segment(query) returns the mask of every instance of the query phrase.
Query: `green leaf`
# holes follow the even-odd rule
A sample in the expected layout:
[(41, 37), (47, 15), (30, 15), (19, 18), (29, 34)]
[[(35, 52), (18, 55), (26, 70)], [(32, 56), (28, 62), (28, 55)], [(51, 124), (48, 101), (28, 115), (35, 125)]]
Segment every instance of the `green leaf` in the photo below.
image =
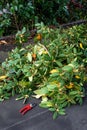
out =
[(4, 99), (9, 99), (9, 97), (5, 96)]
[(37, 68), (38, 67), (43, 63), (40, 61), (35, 61), (34, 64)]
[(73, 48), (73, 52), (76, 54), (77, 53), (77, 49), (75, 48)]
[(65, 66), (61, 69), (64, 71), (66, 71), (71, 72), (73, 69), (73, 67), (68, 65), (66, 66)]
[(22, 33), (23, 35), (26, 31), (26, 28), (24, 27), (23, 26)]
[(78, 101), (81, 106), (83, 102), (83, 99), (81, 98), (79, 98)]
[(39, 106), (43, 108), (48, 108), (48, 106), (44, 103), (40, 103)]
[(60, 54), (59, 57), (61, 58), (65, 57), (65, 54)]
[(55, 111), (55, 108), (49, 108), (50, 111)]
[(51, 91), (55, 89), (56, 88), (58, 87), (55, 85), (47, 85), (48, 90)]
[(12, 89), (12, 96), (15, 96), (15, 91), (16, 90)]
[(19, 10), (18, 9), (18, 7), (16, 6), (14, 6), (15, 11)]
[(33, 92), (36, 94), (39, 95), (44, 95), (48, 93), (48, 91), (47, 87), (43, 87), (45, 88), (42, 88)]
[[(66, 107), (68, 103), (66, 102), (68, 101), (65, 101), (62, 105), (62, 107)], [(66, 99), (66, 97), (64, 98)]]
[(22, 87), (26, 87), (25, 86), (29, 85), (29, 82), (27, 81), (22, 80), (18, 82), (18, 85)]
[(4, 101), (4, 99), (0, 98), (0, 102)]
[(45, 108), (52, 107), (52, 102), (50, 101), (43, 101), (45, 102), (41, 102), (40, 105), (40, 106)]
[(54, 112), (53, 117), (53, 119), (56, 119), (58, 115), (58, 112)]
[(78, 92), (76, 91), (72, 91), (68, 94), (71, 95), (78, 95)]
[(60, 110), (58, 113), (61, 115), (65, 115), (65, 110)]
[(30, 62), (32, 61), (32, 57), (31, 53), (28, 52), (27, 57)]
[(63, 65), (61, 62), (57, 61), (56, 62), (59, 67), (62, 67)]
[(52, 77), (58, 77), (60, 75), (58, 74), (60, 73), (56, 72), (49, 75)]

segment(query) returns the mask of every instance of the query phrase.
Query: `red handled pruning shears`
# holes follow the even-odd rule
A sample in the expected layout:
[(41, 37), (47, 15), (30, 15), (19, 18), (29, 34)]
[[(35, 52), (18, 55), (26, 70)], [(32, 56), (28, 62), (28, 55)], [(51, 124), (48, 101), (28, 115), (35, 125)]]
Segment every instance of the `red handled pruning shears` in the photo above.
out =
[(19, 112), (23, 115), (29, 111), (30, 110), (38, 104), (34, 103), (32, 104), (28, 104), (21, 109), (20, 110)]

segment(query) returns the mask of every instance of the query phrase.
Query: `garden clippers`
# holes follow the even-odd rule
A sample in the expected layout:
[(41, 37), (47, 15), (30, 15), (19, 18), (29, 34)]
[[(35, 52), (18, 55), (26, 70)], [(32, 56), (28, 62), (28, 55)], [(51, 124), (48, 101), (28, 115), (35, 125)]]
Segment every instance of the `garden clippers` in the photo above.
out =
[(30, 110), (37, 105), (36, 103), (30, 104), (32, 103), (25, 105), (24, 107), (19, 110), (19, 111), (23, 116), (25, 114)]

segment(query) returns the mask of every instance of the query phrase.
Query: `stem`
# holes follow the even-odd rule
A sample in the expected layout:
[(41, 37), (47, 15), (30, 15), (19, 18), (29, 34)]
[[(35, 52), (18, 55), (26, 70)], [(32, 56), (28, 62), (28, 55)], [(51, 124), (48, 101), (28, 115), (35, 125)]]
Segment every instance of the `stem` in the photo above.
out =
[(17, 30), (19, 30), (19, 26), (18, 26), (16, 14), (15, 13), (13, 14), (16, 26)]
[[(33, 26), (34, 28), (35, 19), (34, 17), (34, 21), (32, 19), (32, 29), (34, 29)], [(34, 8), (34, 0), (32, 0), (32, 4)], [(35, 10), (34, 12), (34, 16), (35, 16)]]

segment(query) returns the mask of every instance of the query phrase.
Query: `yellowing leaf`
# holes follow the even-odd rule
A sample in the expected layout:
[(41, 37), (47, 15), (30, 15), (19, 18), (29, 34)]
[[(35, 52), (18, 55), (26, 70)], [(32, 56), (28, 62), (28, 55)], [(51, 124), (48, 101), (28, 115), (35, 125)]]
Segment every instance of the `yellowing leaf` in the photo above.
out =
[(87, 77), (84, 77), (84, 81), (87, 81)]
[(20, 34), (20, 37), (23, 38), (25, 36), (22, 34)]
[(76, 79), (80, 79), (80, 78), (77, 74), (75, 77)]
[(47, 51), (43, 51), (42, 54), (48, 54), (48, 52)]
[(37, 40), (41, 40), (42, 38), (41, 34), (38, 34), (36, 38)]
[(0, 76), (0, 80), (3, 80), (8, 77), (5, 75), (4, 76)]
[(42, 96), (42, 102), (44, 102), (48, 100), (49, 99), (45, 96)]
[(32, 61), (32, 57), (31, 53), (29, 53), (28, 52), (27, 57), (30, 62)]
[(29, 76), (29, 81), (32, 82), (33, 78), (33, 76), (31, 76), (30, 78)]
[(53, 73), (55, 73), (59, 71), (56, 69), (54, 69), (50, 71), (51, 75)]
[(34, 52), (32, 55), (33, 60), (36, 60), (36, 54)]
[(71, 81), (69, 85), (66, 85), (66, 88), (71, 89), (75, 86), (74, 85)]
[(0, 44), (6, 44), (8, 43), (4, 40), (2, 40), (1, 39)]
[(41, 95), (33, 95), (33, 97), (36, 97), (34, 98), (38, 99), (43, 96)]
[(52, 107), (53, 104), (49, 101), (48, 103), (47, 101), (47, 107)]
[(81, 42), (79, 45), (82, 50), (83, 48), (83, 46)]

